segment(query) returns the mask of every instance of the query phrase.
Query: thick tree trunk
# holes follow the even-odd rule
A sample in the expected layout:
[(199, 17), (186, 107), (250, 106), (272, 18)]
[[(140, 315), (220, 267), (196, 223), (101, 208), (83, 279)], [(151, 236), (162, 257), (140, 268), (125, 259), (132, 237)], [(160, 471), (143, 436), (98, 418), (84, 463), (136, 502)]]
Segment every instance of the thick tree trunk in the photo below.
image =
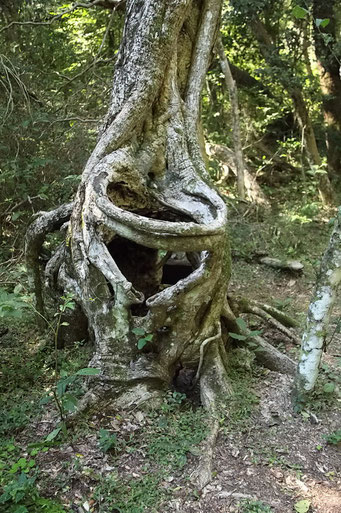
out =
[[(127, 1), (125, 25), (115, 73), (111, 103), (97, 145), (87, 163), (74, 204), (62, 257), (49, 266), (49, 277), (54, 274), (61, 290), (71, 292), (87, 318), (95, 345), (95, 352), (90, 365), (101, 369), (101, 373), (93, 388), (94, 394), (112, 394), (118, 405), (125, 406), (157, 398), (163, 388), (169, 386), (180, 367), (196, 369), (201, 358), (200, 381), (203, 404), (210, 407), (218, 396), (223, 397), (230, 392), (226, 374), (226, 356), (221, 334), (221, 319), (230, 272), (226, 208), (222, 199), (207, 183), (207, 177), (198, 142), (198, 132), (201, 90), (218, 28), (222, 0), (169, 0)], [(178, 253), (187, 254), (189, 275), (165, 284), (163, 278), (169, 257)], [(138, 350), (136, 332), (152, 336), (145, 346)]]
[(338, 214), (333, 232), (327, 249), (322, 260), (320, 272), (313, 297), (309, 307), (305, 331), (302, 338), (302, 344), (301, 355), (297, 371), (295, 386), (295, 397), (298, 403), (304, 402), (307, 394), (313, 390), (318, 375), (318, 371), (327, 333), (327, 330), (332, 309), (335, 302), (337, 290), (341, 280), (341, 208), (339, 208)]
[[(40, 315), (44, 314), (44, 290), (55, 298), (67, 292), (72, 294), (89, 329), (95, 348), (90, 365), (100, 369), (100, 374), (94, 378), (80, 408), (103, 399), (119, 407), (159, 402), (162, 390), (179, 382), (179, 372), (194, 376), (189, 385), (199, 385), (203, 405), (214, 412), (230, 393), (227, 366), (226, 342), (229, 332), (239, 332), (236, 319), (227, 302), (227, 290), (230, 273), (230, 256), (225, 203), (214, 189), (210, 187), (199, 144), (200, 95), (219, 24), (221, 0), (129, 0), (126, 5), (126, 17), (121, 46), (116, 66), (111, 103), (96, 146), (86, 165), (74, 203), (40, 215), (28, 230), (26, 244), (27, 261)], [(46, 232), (59, 228), (67, 230), (66, 240), (60, 246), (45, 267), (45, 289), (41, 286), (38, 257)], [(258, 337), (259, 354), (271, 369), (292, 371), (293, 361)], [(170, 265), (180, 257), (186, 265)]]

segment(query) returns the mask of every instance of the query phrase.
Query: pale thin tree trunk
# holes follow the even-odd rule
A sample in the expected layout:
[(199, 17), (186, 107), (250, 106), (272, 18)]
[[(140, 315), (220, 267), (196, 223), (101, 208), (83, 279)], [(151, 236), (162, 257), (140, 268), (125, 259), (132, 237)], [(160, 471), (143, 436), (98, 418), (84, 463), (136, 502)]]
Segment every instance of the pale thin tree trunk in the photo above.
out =
[(317, 379), (319, 367), (324, 346), (330, 317), (335, 300), (338, 286), (341, 280), (341, 208), (340, 206), (328, 247), (325, 253), (322, 261), (319, 275), (313, 297), (309, 306), (305, 330), (302, 339), (301, 354), (296, 376), (295, 385), (295, 397), (298, 403), (303, 402), (306, 394), (313, 390)]
[(228, 60), (226, 57), (222, 40), (220, 35), (217, 41), (217, 50), (219, 57), (220, 65), (224, 75), (226, 85), (228, 89), (231, 106), (232, 120), (232, 127), (234, 151), (234, 157), (237, 174), (237, 186), (238, 194), (241, 199), (245, 199), (245, 183), (244, 168), (245, 170), (243, 155), (241, 140), (240, 127), (239, 111), (237, 87), (232, 75)]
[[(269, 202), (258, 183), (243, 159), (244, 167), (244, 182), (247, 196), (249, 200), (259, 205), (269, 206)], [(217, 144), (206, 143), (206, 152), (211, 158), (215, 158), (232, 171), (235, 176), (237, 176), (236, 162), (235, 157), (235, 152), (226, 146)], [(220, 180), (223, 181), (224, 177)]]

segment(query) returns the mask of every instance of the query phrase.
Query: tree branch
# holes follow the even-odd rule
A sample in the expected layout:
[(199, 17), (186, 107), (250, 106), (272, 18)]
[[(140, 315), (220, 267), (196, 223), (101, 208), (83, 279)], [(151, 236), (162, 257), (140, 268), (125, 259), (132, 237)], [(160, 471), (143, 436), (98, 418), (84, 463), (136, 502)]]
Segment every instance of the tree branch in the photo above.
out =
[(73, 12), (78, 9), (83, 8), (92, 8), (97, 6), (110, 9), (116, 9), (123, 6), (126, 2), (123, 0), (95, 0), (92, 2), (86, 2), (84, 3), (80, 2), (75, 4), (69, 9), (64, 10), (58, 14), (54, 15), (46, 21), (34, 21), (32, 20), (24, 22), (14, 21), (11, 22), (6, 26), (0, 29), (0, 33), (11, 28), (16, 25), (23, 26), (39, 26), (43, 25), (47, 26), (60, 19), (65, 15)]

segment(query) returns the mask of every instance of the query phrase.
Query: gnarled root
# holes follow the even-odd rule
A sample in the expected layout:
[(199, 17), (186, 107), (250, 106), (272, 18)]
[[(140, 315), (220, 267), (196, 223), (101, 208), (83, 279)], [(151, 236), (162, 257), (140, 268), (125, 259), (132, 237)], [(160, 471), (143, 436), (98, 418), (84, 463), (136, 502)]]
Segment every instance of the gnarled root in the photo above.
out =
[(59, 229), (69, 220), (73, 207), (73, 203), (70, 203), (62, 205), (54, 210), (47, 212), (40, 212), (35, 220), (29, 227), (26, 234), (25, 243), (25, 251), (27, 266), (27, 271), (30, 284), (35, 294), (36, 302), (36, 308), (41, 318), (45, 315), (43, 295), (39, 261), (40, 252), (46, 236), (49, 233)]
[(227, 399), (233, 394), (232, 389), (228, 378), (225, 360), (226, 353), (224, 347), (219, 343), (217, 336), (210, 341), (210, 345), (203, 364), (203, 371), (200, 380), (200, 389), (201, 401), (203, 405), (209, 413), (209, 432), (202, 445), (200, 459), (198, 467), (191, 475), (191, 480), (199, 490), (208, 484), (212, 478), (212, 463), (215, 445), (219, 430), (219, 414), (226, 411), (226, 407)]
[(250, 350), (255, 352), (256, 359), (258, 362), (271, 370), (292, 375), (295, 375), (296, 364), (292, 359), (274, 347), (261, 336), (252, 336), (247, 328), (243, 329), (237, 324), (236, 319), (242, 311), (238, 302), (230, 298), (226, 302), (223, 311), (223, 315), (227, 321), (231, 332), (246, 336), (245, 343)]
[(292, 327), (297, 326), (296, 321), (274, 307), (266, 304), (263, 304), (257, 301), (239, 297), (237, 298), (233, 298), (232, 301), (238, 309), (240, 313), (247, 313), (256, 315), (266, 321), (276, 329), (288, 337), (294, 344), (300, 345), (300, 338), (288, 328), (288, 326)]
[(212, 479), (212, 465), (214, 450), (219, 430), (219, 423), (218, 419), (214, 418), (209, 421), (209, 433), (202, 444), (199, 465), (191, 475), (190, 478), (195, 487), (200, 490), (206, 486)]

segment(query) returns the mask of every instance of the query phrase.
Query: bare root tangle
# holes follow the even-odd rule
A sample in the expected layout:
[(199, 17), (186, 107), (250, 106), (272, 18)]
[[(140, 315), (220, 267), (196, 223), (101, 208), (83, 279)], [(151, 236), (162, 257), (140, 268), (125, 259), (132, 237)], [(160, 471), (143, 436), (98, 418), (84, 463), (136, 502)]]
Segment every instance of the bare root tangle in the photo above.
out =
[(245, 343), (250, 350), (255, 352), (256, 359), (258, 362), (271, 370), (292, 375), (295, 375), (296, 363), (292, 359), (274, 347), (261, 336), (250, 336), (250, 329), (241, 329), (235, 319), (240, 315), (241, 311), (239, 302), (229, 296), (228, 301), (226, 301), (223, 311), (223, 315), (227, 321), (232, 332), (240, 334), (246, 337)]
[(237, 303), (237, 307), (240, 313), (248, 313), (253, 314), (263, 319), (279, 331), (284, 334), (293, 342), (298, 345), (300, 345), (300, 338), (286, 326), (292, 327), (297, 325), (296, 321), (287, 315), (275, 308), (265, 304), (249, 299), (239, 297), (237, 298), (233, 298), (232, 302)]
[[(228, 222), (226, 206), (219, 194), (209, 186), (198, 140), (200, 94), (218, 26), (222, 0), (155, 0), (136, 2), (129, 0), (127, 4), (126, 21), (116, 67), (111, 103), (95, 148), (86, 165), (74, 203), (43, 215), (32, 224), (27, 235), (27, 259), (36, 292), (38, 310), (43, 312), (44, 305), (38, 257), (46, 232), (60, 228), (68, 220), (66, 239), (45, 267), (45, 283), (51, 290), (72, 292), (75, 301), (87, 319), (90, 335), (94, 343), (94, 352), (90, 365), (100, 369), (100, 374), (89, 379), (89, 391), (81, 403), (79, 411), (90, 408), (104, 398), (115, 408), (157, 403), (163, 391), (172, 385), (178, 369), (189, 369), (199, 386), (202, 404), (215, 416), (232, 392), (228, 376), (226, 345), (227, 334), (221, 325), (236, 326), (233, 304), (230, 309), (226, 299), (231, 265), (227, 226)], [(257, 358), (274, 370), (292, 372), (295, 363), (257, 336)], [(188, 272), (169, 282), (165, 271), (169, 261), (180, 254), (188, 263)], [(212, 441), (217, 434), (213, 424)]]
[[(221, 6), (221, 0), (210, 0), (204, 4), (187, 0), (152, 1), (145, 4), (128, 4), (125, 29), (117, 63), (111, 104), (96, 146), (84, 170), (69, 224), (66, 244), (62, 245), (46, 266), (45, 278), (47, 286), (72, 291), (88, 321), (96, 349), (90, 365), (101, 368), (101, 375), (90, 385), (106, 394), (110, 388), (115, 405), (127, 406), (149, 400), (172, 383), (176, 367), (197, 369), (197, 380), (212, 404), (218, 400), (213, 392), (209, 394), (211, 377), (208, 362), (221, 368), (221, 385), (228, 389), (225, 367), (222, 362), (226, 359), (220, 333), (221, 300), (226, 294), (229, 275), (229, 251), (226, 233), (227, 216), (224, 201), (205, 182), (206, 173), (197, 139), (197, 124), (200, 108), (200, 93), (217, 29)], [(188, 274), (170, 283), (164, 283), (164, 270), (170, 257), (179, 252), (187, 254), (190, 270)], [(138, 348), (136, 331), (147, 334), (149, 339), (145, 347)], [(90, 392), (83, 402), (86, 408), (94, 399)], [(212, 327), (219, 327), (218, 335), (212, 334)]]

